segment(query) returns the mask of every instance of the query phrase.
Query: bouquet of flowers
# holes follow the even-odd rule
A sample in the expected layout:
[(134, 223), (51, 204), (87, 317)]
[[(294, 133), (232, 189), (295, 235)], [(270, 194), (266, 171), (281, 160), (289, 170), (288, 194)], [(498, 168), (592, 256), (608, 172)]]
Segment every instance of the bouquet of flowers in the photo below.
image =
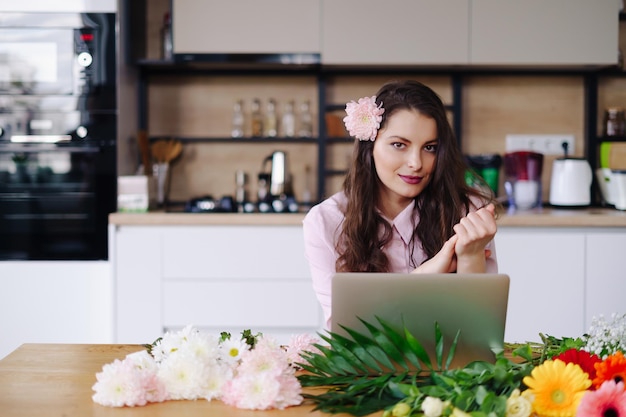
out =
[(280, 346), (271, 338), (258, 334), (254, 335), (248, 330), (242, 332), (242, 337), (238, 340), (223, 332), (218, 336), (188, 326), (179, 332), (167, 333), (150, 345), (146, 345), (146, 350), (130, 354), (125, 358), (103, 366), (102, 371), (96, 374), (93, 399), (98, 404), (114, 407), (131, 406), (142, 406), (148, 403), (172, 400), (218, 399), (227, 404), (246, 409), (280, 409), (302, 403), (301, 386), (296, 377), (297, 362), (301, 362), (300, 353), (305, 349), (311, 352), (317, 351), (312, 345), (317, 339), (307, 335), (295, 335), (287, 347)]
[(327, 393), (306, 396), (316, 403), (316, 409), (332, 413), (349, 413), (360, 417), (384, 409), (383, 416), (467, 417), (474, 416), (528, 417), (532, 414), (549, 417), (626, 417), (626, 392), (624, 384), (626, 380), (626, 315), (613, 315), (609, 322), (602, 316), (594, 319), (589, 333), (580, 338), (558, 338), (542, 335), (542, 344), (528, 343), (508, 346), (512, 351), (512, 359), (498, 354), (495, 363), (477, 361), (458, 369), (447, 369), (456, 346), (459, 335), (450, 345), (446, 363), (444, 360), (444, 342), (439, 329), (435, 327), (437, 346), (436, 364), (432, 363), (422, 346), (405, 329), (398, 331), (380, 319), (379, 326), (363, 322), (370, 334), (366, 335), (346, 328), (350, 338), (335, 334), (321, 337), (328, 343), (328, 347), (316, 345), (322, 353), (303, 353), (306, 363), (303, 367), (308, 372), (299, 378), (303, 386), (329, 386)]
[[(96, 376), (93, 399), (96, 403), (112, 407), (137, 406), (169, 400), (216, 399), (239, 408), (262, 410), (300, 405), (305, 398), (315, 404), (315, 409), (330, 413), (346, 413), (362, 417), (381, 410), (384, 417), (528, 417), (532, 415), (551, 417), (626, 417), (626, 314), (614, 315), (608, 321), (602, 316), (593, 319), (589, 333), (577, 338), (559, 338), (541, 335), (543, 342), (508, 345), (511, 358), (498, 353), (495, 362), (473, 361), (462, 368), (449, 369), (461, 333), (446, 347), (439, 326), (435, 323), (436, 357), (430, 358), (421, 344), (405, 329), (397, 329), (379, 318), (377, 325), (363, 321), (369, 335), (345, 327), (349, 337), (333, 333), (319, 336), (325, 343), (308, 335), (295, 335), (288, 346), (280, 346), (271, 338), (245, 330), (238, 341), (229, 334), (212, 335), (189, 326), (177, 333), (167, 333), (144, 350), (108, 364)], [(301, 387), (325, 387), (321, 394), (305, 393)]]

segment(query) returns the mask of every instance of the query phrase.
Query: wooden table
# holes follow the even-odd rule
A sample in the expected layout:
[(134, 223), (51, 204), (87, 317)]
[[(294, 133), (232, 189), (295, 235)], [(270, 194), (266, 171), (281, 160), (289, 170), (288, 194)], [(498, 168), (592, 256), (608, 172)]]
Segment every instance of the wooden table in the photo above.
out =
[(92, 398), (93, 392), (92, 387), (96, 380), (95, 374), (101, 371), (104, 365), (116, 359), (123, 359), (126, 355), (144, 349), (137, 345), (43, 344), (24, 344), (0, 361), (0, 416), (5, 417), (127, 417), (180, 417), (210, 416), (229, 417), (312, 417), (329, 416), (329, 414), (313, 411), (313, 405), (307, 404), (282, 410), (259, 411), (238, 409), (224, 404), (219, 401), (198, 400), (194, 401), (169, 401), (161, 403), (154, 403), (141, 407), (131, 407), (115, 408), (102, 406), (93, 402)]

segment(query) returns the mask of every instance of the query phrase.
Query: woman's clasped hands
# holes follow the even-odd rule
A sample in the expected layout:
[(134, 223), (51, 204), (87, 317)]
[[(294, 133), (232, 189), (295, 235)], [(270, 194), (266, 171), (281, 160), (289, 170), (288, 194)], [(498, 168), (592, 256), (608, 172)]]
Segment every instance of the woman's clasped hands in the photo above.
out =
[(442, 273), (461, 272), (470, 273), (474, 272), (479, 273), (485, 272), (485, 261), (492, 253), (485, 247), (494, 237), (497, 230), (495, 215), (495, 207), (492, 203), (464, 216), (454, 227), (455, 234), (446, 241), (440, 251), (432, 258), (421, 265), (412, 272), (417, 273)]

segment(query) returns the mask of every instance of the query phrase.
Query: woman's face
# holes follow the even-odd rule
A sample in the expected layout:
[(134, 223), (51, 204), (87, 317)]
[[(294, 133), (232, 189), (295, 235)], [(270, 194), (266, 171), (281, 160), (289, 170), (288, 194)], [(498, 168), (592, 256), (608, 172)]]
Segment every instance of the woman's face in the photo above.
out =
[(423, 191), (430, 181), (435, 165), (436, 153), (438, 140), (436, 121), (432, 118), (424, 115), (415, 110), (402, 109), (397, 111), (387, 119), (385, 128), (379, 130), (373, 149), (373, 156), (376, 172), (381, 184), (378, 194), (378, 201), (384, 214), (393, 218), (417, 196)]

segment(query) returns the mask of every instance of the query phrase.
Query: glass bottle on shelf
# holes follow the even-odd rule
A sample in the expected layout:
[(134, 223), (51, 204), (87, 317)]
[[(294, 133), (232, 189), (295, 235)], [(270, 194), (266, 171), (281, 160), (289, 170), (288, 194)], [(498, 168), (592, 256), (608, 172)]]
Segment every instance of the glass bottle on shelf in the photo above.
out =
[(245, 121), (243, 111), (243, 100), (237, 100), (234, 105), (233, 108), (232, 122), (231, 137), (235, 138), (239, 138), (244, 136), (244, 123)]
[(604, 127), (603, 132), (604, 136), (624, 136), (625, 134), (626, 125), (624, 109), (620, 107), (610, 107), (605, 110), (604, 119)]
[(292, 138), (290, 137), (295, 137), (295, 122), (294, 105), (294, 101), (290, 99), (285, 105), (285, 109), (281, 119), (281, 134), (285, 137)]
[(298, 134), (299, 137), (312, 137), (313, 133), (312, 130), (312, 117), (310, 105), (310, 100), (306, 100), (301, 103), (300, 110), (300, 120)]
[(265, 118), (265, 125), (264, 123), (265, 131), (265, 137), (276, 137), (278, 133), (278, 119), (276, 109), (276, 103), (274, 99), (269, 99), (267, 104)]
[(251, 119), (251, 137), (262, 137), (264, 133), (263, 128), (263, 118), (261, 110), (261, 104), (260, 99), (256, 98), (252, 100)]
[(171, 19), (171, 15), (168, 11), (164, 16), (163, 25), (161, 29), (161, 59), (166, 60), (173, 60), (173, 43), (172, 34)]

